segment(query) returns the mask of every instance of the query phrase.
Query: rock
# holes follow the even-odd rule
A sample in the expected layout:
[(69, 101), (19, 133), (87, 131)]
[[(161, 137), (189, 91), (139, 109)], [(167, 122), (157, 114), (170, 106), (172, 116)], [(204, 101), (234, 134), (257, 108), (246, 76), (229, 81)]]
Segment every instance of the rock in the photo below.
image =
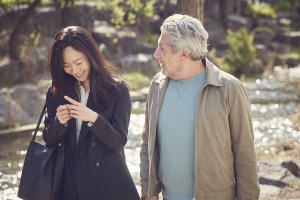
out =
[(269, 185), (260, 185), (260, 198), (268, 197), (266, 198), (268, 199), (269, 197), (273, 197), (275, 198), (279, 196), (281, 189), (277, 187)]
[(37, 87), (34, 85), (17, 85), (10, 90), (12, 99), (31, 117), (35, 118), (38, 117), (41, 112), (44, 103), (41, 97), (41, 94), (37, 91)]
[(238, 15), (237, 15), (232, 14), (227, 17), (227, 27), (232, 30), (235, 31), (239, 30), (239, 29), (244, 27), (248, 30), (250, 30), (252, 25), (252, 22), (250, 18), (245, 17)]
[(125, 56), (119, 60), (118, 65), (119, 66), (121, 70), (126, 70), (126, 72), (140, 72), (150, 77), (154, 76), (159, 70), (158, 64), (154, 58), (152, 54), (139, 54), (135, 55), (129, 55)]
[(0, 90), (0, 129), (8, 128), (13, 127), (19, 125), (23, 125), (27, 124), (32, 123), (28, 114), (11, 98), (10, 91), (5, 88)]
[(267, 28), (263, 28), (260, 30), (255, 32), (254, 37), (254, 43), (257, 44), (262, 44), (267, 46), (271, 44), (275, 37), (275, 32), (274, 34), (273, 30)]
[(282, 161), (281, 166), (287, 169), (295, 176), (299, 178), (300, 176), (300, 169), (299, 167), (295, 162), (291, 161), (285, 161), (287, 162), (283, 162)]
[[(274, 160), (270, 161), (260, 161), (258, 165), (259, 167), (259, 181), (261, 185), (269, 185), (274, 186), (279, 188), (283, 188), (288, 186), (295, 185), (299, 184), (300, 179), (291, 172), (289, 168), (287, 168), (287, 166), (292, 167), (294, 171), (296, 170), (294, 169), (299, 170), (299, 167), (294, 163), (290, 161), (286, 162), (284, 162), (281, 164), (277, 161)], [(299, 173), (298, 171), (296, 172)]]
[(129, 29), (124, 28), (120, 30), (118, 30), (107, 23), (108, 22), (102, 21), (95, 21), (94, 23), (94, 27), (92, 35), (99, 44), (105, 44), (108, 50), (112, 56), (116, 58), (131, 54), (146, 53), (152, 54), (155, 50), (155, 46), (141, 42), (138, 38), (137, 33)]
[(60, 29), (57, 27), (62, 27), (61, 18), (61, 11), (58, 11), (55, 7), (49, 6), (45, 6), (47, 7), (42, 7), (37, 9), (37, 13), (34, 15), (33, 20), (34, 18), (33, 24), (40, 33), (44, 36), (50, 37), (53, 38), (55, 33)]
[(7, 57), (4, 58), (0, 60), (0, 85), (4, 86), (9, 85), (15, 84), (17, 82), (21, 79), (21, 74), (18, 72), (20, 72), (19, 63), (18, 61), (12, 60)]
[(290, 46), (287, 44), (276, 42), (272, 42), (269, 47), (270, 50), (274, 52), (280, 54), (278, 55), (282, 54), (286, 54), (290, 52)]

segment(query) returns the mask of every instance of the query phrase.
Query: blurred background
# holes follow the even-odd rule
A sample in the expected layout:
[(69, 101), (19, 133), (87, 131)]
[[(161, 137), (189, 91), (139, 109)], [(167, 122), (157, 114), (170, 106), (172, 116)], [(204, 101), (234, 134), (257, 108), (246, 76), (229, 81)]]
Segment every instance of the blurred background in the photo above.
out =
[(54, 34), (64, 27), (71, 25), (81, 26), (90, 31), (107, 59), (114, 63), (129, 82), (133, 106), (129, 131), (128, 142), (125, 147), (128, 165), (137, 187), (140, 191), (139, 174), (139, 155), (144, 119), (145, 101), (151, 79), (160, 69), (153, 56), (160, 33), (160, 26), (165, 18), (175, 13), (189, 14), (201, 20), (209, 34), (209, 49), (208, 58), (221, 69), (232, 74), (241, 80), (248, 92), (251, 103), (261, 191), (261, 199), (300, 199), (300, 93), (300, 0), (88, 0), (0, 0), (0, 200), (17, 199), (18, 186), (24, 159), (29, 142), (45, 100), (46, 91), (51, 82), (47, 58), (49, 49), (53, 41)]

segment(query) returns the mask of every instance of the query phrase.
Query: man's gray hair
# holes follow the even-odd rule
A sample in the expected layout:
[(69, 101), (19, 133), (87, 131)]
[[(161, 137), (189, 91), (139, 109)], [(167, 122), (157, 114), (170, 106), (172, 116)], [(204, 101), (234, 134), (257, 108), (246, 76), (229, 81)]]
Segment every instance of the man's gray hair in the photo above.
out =
[(162, 34), (168, 33), (170, 37), (169, 38), (168, 43), (172, 49), (173, 52), (175, 53), (179, 51), (187, 50), (189, 53), (192, 60), (196, 61), (205, 58), (208, 51), (207, 49), (207, 45), (208, 33), (204, 28), (201, 22), (197, 19), (188, 15), (174, 14), (166, 19), (160, 28)]

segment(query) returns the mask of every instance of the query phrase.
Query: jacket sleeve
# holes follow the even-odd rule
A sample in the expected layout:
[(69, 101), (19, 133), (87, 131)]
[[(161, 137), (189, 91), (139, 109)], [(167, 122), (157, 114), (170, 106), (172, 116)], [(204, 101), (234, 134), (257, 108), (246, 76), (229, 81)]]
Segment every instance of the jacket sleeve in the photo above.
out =
[(233, 147), (233, 151), (235, 158), (235, 172), (237, 188), (237, 200), (258, 200), (260, 191), (258, 181), (257, 166), (254, 143), (254, 135), (253, 131), (251, 113), (250, 102), (247, 95), (246, 91), (242, 84), (235, 84), (235, 93), (232, 97), (229, 118), (231, 137)]
[(141, 159), (140, 166), (140, 174), (141, 190), (142, 188), (141, 195), (142, 197), (147, 196), (148, 186), (149, 168), (148, 148), (148, 138), (149, 122), (148, 118), (149, 102), (149, 96), (148, 96), (146, 104), (145, 116), (145, 120), (144, 129), (142, 135), (142, 142), (140, 154), (140, 161)]
[(56, 118), (56, 110), (57, 106), (54, 99), (55, 99), (54, 96), (50, 90), (50, 88), (49, 87), (46, 97), (46, 105), (47, 111), (45, 116), (44, 123), (43, 138), (46, 144), (46, 145), (51, 146), (61, 142), (66, 131), (66, 127), (63, 126)]
[[(150, 173), (150, 169), (151, 171), (154, 165), (156, 164), (154, 160), (154, 154), (158, 153), (154, 148), (153, 153), (153, 154), (150, 159), (150, 151), (149, 153), (150, 148), (149, 146), (151, 141), (150, 140), (149, 135), (152, 134), (150, 128), (150, 124), (152, 119), (151, 117), (151, 113), (152, 111), (157, 109), (150, 110), (152, 109), (153, 99), (154, 94), (156, 90), (155, 88), (158, 87), (155, 83), (153, 83), (156, 77), (155, 75), (150, 86), (149, 92), (146, 103), (145, 116), (145, 120), (144, 129), (142, 135), (142, 141), (140, 155), (140, 174), (141, 190), (141, 195), (142, 197), (149, 196), (158, 196), (158, 195), (161, 191), (161, 184), (155, 184), (154, 177), (153, 173)], [(153, 160), (148, 160), (151, 159)]]
[(132, 105), (128, 87), (122, 82), (118, 82), (118, 88), (116, 100), (113, 111), (112, 118), (110, 122), (98, 112), (99, 116), (93, 125), (90, 129), (100, 140), (104, 144), (113, 151), (117, 152), (121, 151), (124, 147), (127, 141), (128, 129), (130, 120), (131, 110)]

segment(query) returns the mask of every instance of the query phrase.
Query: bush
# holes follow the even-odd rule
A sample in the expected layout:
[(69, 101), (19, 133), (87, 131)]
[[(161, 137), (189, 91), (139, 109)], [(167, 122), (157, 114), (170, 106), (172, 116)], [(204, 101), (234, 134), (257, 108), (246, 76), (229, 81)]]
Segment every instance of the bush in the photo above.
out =
[(227, 30), (227, 40), (229, 44), (225, 61), (230, 67), (230, 69), (235, 76), (239, 77), (243, 74), (246, 75), (250, 75), (251, 71), (251, 64), (254, 59), (256, 55), (256, 50), (253, 43), (254, 37), (253, 33), (248, 33), (247, 29), (243, 28), (235, 32), (231, 31), (232, 30)]
[(216, 54), (216, 49), (211, 49), (208, 53), (208, 57), (212, 63), (213, 63), (219, 68), (222, 70), (231, 74), (235, 73), (234, 72), (230, 66), (228, 64), (225, 59), (227, 58), (225, 57), (218, 57)]
[(246, 13), (250, 15), (252, 18), (256, 19), (260, 17), (271, 18), (275, 18), (276, 16), (276, 14), (274, 8), (271, 7), (270, 4), (256, 0), (254, 3), (248, 5), (248, 7), (246, 9)]
[(151, 79), (148, 77), (139, 72), (135, 72), (128, 74), (124, 74), (123, 76), (127, 81), (129, 85), (130, 89), (131, 90), (135, 90), (142, 89), (144, 87), (149, 86)]
[(296, 11), (296, 9), (299, 5), (300, 7), (300, 0), (291, 0), (293, 1), (289, 0), (290, 1), (284, 0), (277, 0), (276, 4), (273, 6), (276, 11), (287, 12), (291, 12)]

